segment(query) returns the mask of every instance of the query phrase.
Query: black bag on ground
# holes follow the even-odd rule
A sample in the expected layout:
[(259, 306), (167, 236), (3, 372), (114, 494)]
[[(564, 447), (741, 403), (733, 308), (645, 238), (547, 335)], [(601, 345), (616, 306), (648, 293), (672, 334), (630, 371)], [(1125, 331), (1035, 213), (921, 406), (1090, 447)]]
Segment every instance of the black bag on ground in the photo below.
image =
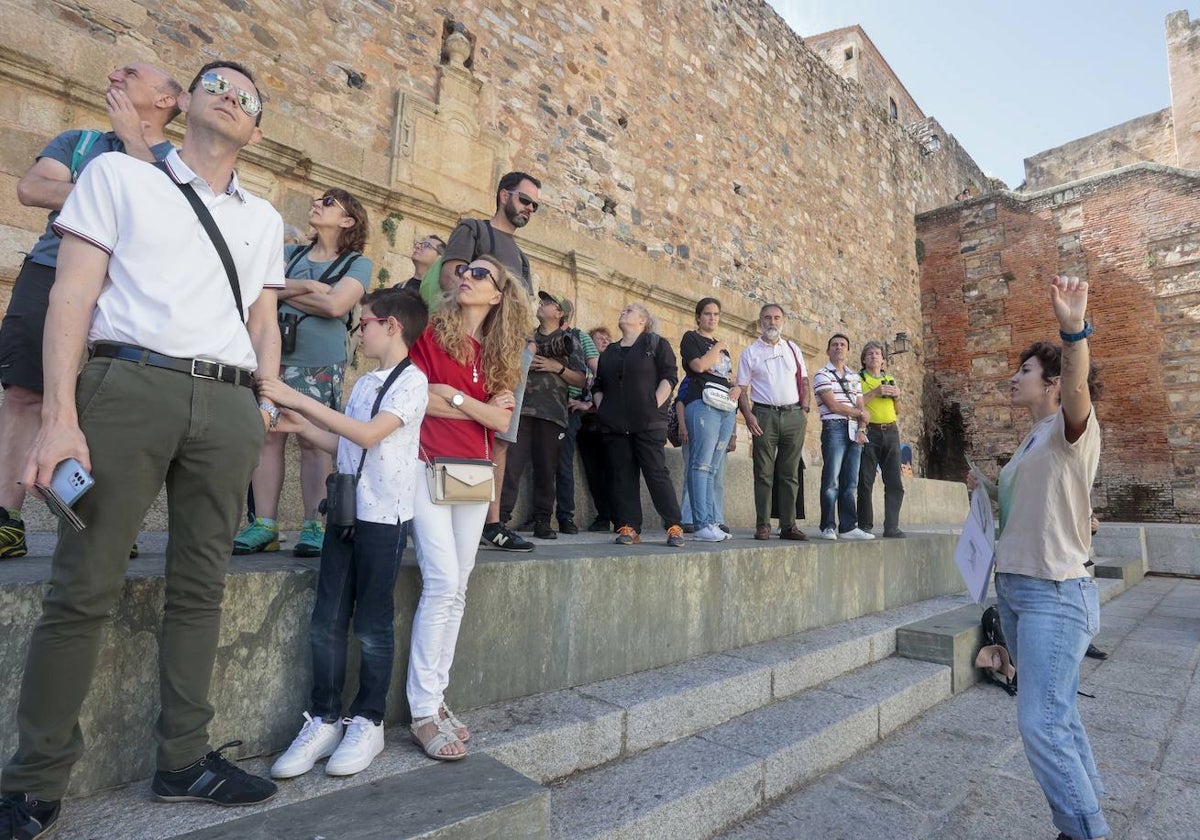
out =
[[(999, 612), (997, 606), (993, 605), (985, 609), (981, 617), (982, 649), (994, 646), (1002, 648), (1007, 656), (1007, 642), (1004, 635)], [(1015, 696), (1017, 692), (1017, 677), (1015, 672), (1011, 678), (1006, 680), (991, 667), (981, 667), (982, 679), (1003, 689), (1011, 696)]]

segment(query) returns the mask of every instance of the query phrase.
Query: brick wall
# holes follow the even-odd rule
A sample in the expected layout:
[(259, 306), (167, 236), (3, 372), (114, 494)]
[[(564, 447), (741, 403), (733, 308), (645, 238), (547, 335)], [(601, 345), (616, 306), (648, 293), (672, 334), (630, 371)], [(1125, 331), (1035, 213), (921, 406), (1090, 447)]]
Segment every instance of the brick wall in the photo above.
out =
[[(1103, 519), (1177, 522), (1200, 520), (1200, 495), (1196, 480), (1200, 454), (1200, 282), (1200, 176), (1151, 164), (1074, 183), (1070, 189), (1021, 196), (1006, 192), (920, 215), (917, 224), (925, 255), (921, 268), (929, 412), (950, 433), (932, 457), (945, 477), (962, 478), (963, 462), (954, 455), (956, 445), (991, 474), (1010, 456), (1028, 428), (1027, 414), (1011, 410), (1006, 385), (1021, 350), (1032, 342), (1057, 337), (1045, 282), (1062, 271), (1085, 277), (1092, 285), (1090, 318), (1097, 330), (1091, 347), (1107, 390), (1096, 409), (1105, 434), (1094, 504)], [(955, 440), (954, 429), (961, 422), (962, 440)]]

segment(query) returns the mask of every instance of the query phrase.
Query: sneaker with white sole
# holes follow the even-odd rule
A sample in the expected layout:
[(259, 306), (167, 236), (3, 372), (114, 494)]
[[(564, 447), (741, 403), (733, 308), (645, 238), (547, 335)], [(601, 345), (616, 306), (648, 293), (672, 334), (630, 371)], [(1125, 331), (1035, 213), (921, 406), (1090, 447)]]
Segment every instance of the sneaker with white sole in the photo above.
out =
[(367, 768), (384, 747), (384, 728), (382, 722), (377, 724), (366, 718), (358, 716), (344, 720), (345, 734), (337, 748), (326, 764), (326, 774), (334, 776), (353, 775)]
[(302, 775), (312, 769), (316, 762), (332, 755), (342, 740), (343, 726), (341, 719), (326, 722), (321, 716), (313, 717), (304, 712), (305, 722), (300, 731), (287, 750), (272, 765), (270, 773), (274, 779), (287, 779)]
[(727, 535), (722, 532), (715, 525), (709, 524), (696, 530), (691, 538), (697, 541), (714, 542), (724, 541)]
[(815, 538), (827, 540), (838, 540), (838, 534), (834, 528), (827, 528), (821, 530), (818, 534), (814, 535)]
[(871, 540), (875, 539), (875, 535), (856, 528), (851, 530), (840, 534), (840, 539), (851, 540)]

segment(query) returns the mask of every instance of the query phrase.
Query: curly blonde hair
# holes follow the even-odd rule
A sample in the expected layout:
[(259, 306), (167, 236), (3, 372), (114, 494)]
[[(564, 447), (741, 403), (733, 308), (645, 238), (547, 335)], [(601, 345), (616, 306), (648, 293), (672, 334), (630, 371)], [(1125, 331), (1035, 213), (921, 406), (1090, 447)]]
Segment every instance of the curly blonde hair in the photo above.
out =
[[(522, 352), (529, 334), (532, 315), (528, 300), (521, 285), (513, 281), (497, 257), (489, 254), (476, 258), (490, 263), (501, 294), (501, 301), (490, 309), (482, 324), (482, 370), (487, 391), (491, 393), (514, 389), (520, 381)], [(439, 345), (457, 362), (464, 365), (473, 361), (473, 346), (463, 329), (461, 311), (456, 296), (447, 296), (429, 320)]]

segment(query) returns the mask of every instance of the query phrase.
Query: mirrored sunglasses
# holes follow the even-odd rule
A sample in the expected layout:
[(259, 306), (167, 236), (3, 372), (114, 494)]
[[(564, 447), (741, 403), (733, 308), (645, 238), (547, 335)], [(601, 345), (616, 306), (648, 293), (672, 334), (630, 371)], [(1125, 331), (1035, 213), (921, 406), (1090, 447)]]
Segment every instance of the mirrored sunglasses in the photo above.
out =
[[(215, 95), (222, 95), (234, 88), (230, 81), (214, 71), (208, 71), (201, 76), (201, 84), (208, 93)], [(255, 117), (262, 111), (262, 105), (260, 99), (250, 92), (240, 89), (236, 89), (239, 106), (247, 116)]]

